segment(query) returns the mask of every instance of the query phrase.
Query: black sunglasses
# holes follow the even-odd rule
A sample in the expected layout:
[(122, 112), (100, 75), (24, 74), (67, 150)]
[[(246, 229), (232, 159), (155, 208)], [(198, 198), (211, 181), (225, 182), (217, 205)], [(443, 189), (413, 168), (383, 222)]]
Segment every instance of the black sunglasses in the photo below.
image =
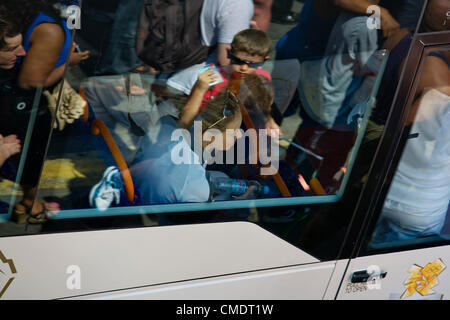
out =
[(230, 59), (231, 63), (231, 64), (242, 65), (244, 64), (249, 66), (251, 68), (256, 68), (254, 69), (261, 67), (264, 63), (266, 61), (260, 62), (254, 62), (246, 60), (241, 59), (237, 57), (231, 53), (228, 53), (228, 58)]

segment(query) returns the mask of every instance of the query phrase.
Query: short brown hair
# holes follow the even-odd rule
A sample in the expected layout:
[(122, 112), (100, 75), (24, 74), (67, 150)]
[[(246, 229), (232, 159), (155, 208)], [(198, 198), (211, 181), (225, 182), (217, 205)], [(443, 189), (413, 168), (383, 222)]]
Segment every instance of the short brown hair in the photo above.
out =
[(240, 52), (244, 52), (253, 56), (260, 56), (265, 58), (268, 54), (271, 49), (271, 41), (265, 32), (260, 30), (254, 29), (246, 29), (239, 32), (235, 35), (231, 44), (231, 51), (234, 53)]
[(239, 97), (246, 109), (256, 128), (264, 128), (266, 122), (272, 111), (272, 107), (274, 96), (274, 89), (270, 81), (266, 77), (255, 74), (250, 74), (244, 77), (240, 90)]
[(271, 107), (273, 102), (274, 96), (274, 89), (270, 81), (265, 77), (261, 75), (254, 74), (250, 74), (243, 78), (243, 80), (239, 96), (241, 100), (247, 109), (251, 112), (261, 112), (266, 116), (271, 114)]
[(0, 50), (4, 48), (6, 45), (5, 37), (14, 37), (20, 34), (21, 34), (21, 28), (11, 19), (5, 14), (5, 9), (1, 7), (0, 8)]

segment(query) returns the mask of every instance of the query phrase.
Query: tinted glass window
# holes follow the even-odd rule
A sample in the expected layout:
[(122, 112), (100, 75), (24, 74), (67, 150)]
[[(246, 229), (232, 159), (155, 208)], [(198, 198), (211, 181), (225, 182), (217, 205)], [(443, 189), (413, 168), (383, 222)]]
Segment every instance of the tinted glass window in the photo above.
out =
[[(394, 41), (400, 32), (410, 33), (418, 23), (421, 7), (419, 2), (412, 8), (409, 0), (396, 7), (387, 3), (361, 9), (358, 3), (337, 7), (327, 0), (276, 1), (267, 29), (258, 1), (244, 0), (223, 1), (205, 0), (201, 9), (194, 0), (184, 9), (159, 12), (151, 1), (86, 1), (82, 3), (58, 1), (59, 13), (68, 26), (76, 30), (65, 76), (66, 81), (55, 118), (52, 134), (35, 201), (43, 206), (42, 214), (21, 225), (9, 220), (5, 222), (3, 235), (136, 226), (160, 226), (177, 224), (244, 220), (256, 223), (320, 258), (335, 258), (348, 226), (367, 173), (367, 142), (373, 142), (382, 129), (370, 115), (377, 113), (381, 119), (386, 111), (378, 106), (381, 99), (388, 110), (394, 93), (385, 91), (399, 80), (394, 71), (385, 76)], [(190, 14), (186, 28), (172, 28), (184, 20), (182, 11)], [(191, 41), (168, 40), (182, 37), (180, 29), (191, 37)], [(407, 52), (411, 42), (406, 42), (401, 49)], [(152, 16), (165, 17), (157, 22)], [(412, 9), (408, 16), (403, 8)]]

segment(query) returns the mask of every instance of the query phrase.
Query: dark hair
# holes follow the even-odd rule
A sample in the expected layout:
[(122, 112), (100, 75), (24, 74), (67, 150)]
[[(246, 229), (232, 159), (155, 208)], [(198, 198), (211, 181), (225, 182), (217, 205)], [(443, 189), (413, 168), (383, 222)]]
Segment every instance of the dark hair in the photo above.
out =
[(13, 21), (20, 29), (20, 33), (24, 34), (39, 13), (44, 12), (48, 13), (56, 17), (60, 15), (59, 11), (54, 7), (55, 1), (53, 0), (0, 0), (1, 11), (6, 13), (9, 20)]
[(14, 23), (4, 12), (4, 11), (0, 6), (0, 49), (3, 49), (6, 45), (5, 37), (14, 37), (20, 34), (21, 34), (21, 29), (18, 24)]

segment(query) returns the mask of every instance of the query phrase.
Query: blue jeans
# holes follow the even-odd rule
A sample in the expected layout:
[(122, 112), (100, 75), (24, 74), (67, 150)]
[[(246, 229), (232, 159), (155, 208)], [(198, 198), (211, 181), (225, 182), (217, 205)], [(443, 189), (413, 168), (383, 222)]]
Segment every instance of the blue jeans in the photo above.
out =
[(371, 239), (371, 245), (381, 246), (384, 243), (396, 242), (414, 239), (432, 235), (439, 234), (439, 231), (434, 231), (430, 230), (425, 232), (416, 231), (404, 228), (398, 225), (394, 222), (389, 219), (382, 217), (378, 222)]
[(108, 45), (97, 70), (97, 74), (121, 74), (126, 73), (135, 68), (139, 67), (142, 63), (136, 54), (135, 43), (136, 31), (138, 24), (140, 11), (142, 7), (143, 0), (128, 0), (126, 1), (120, 1), (118, 8), (114, 15), (114, 23), (111, 32)]

